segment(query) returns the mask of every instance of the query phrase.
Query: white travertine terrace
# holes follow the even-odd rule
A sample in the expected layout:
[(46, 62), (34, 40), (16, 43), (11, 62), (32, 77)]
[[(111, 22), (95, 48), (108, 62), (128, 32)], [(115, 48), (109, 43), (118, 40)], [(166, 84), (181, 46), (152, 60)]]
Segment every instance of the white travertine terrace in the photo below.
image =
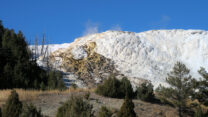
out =
[(116, 69), (125, 75), (131, 77), (143, 78), (151, 81), (157, 87), (160, 83), (166, 86), (165, 79), (167, 74), (172, 68), (176, 61), (180, 61), (184, 63), (189, 68), (191, 73), (194, 77), (199, 78), (198, 71), (200, 67), (204, 67), (208, 71), (208, 32), (200, 30), (153, 30), (139, 33), (119, 31), (107, 31), (102, 33), (94, 34), (78, 38), (61, 52), (66, 52), (71, 49), (75, 60), (76, 59), (81, 59), (87, 56), (86, 52), (81, 48), (85, 45), (91, 42), (95, 42), (96, 44), (95, 52), (96, 52), (112, 60), (116, 64)]

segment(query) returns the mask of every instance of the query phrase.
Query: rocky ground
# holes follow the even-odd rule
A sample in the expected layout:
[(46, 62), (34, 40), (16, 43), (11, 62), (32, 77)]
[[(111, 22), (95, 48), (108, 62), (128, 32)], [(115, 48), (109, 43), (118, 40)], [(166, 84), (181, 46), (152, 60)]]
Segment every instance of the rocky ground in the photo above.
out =
[[(46, 94), (40, 95), (34, 100), (32, 100), (32, 103), (39, 108), (41, 108), (44, 115), (48, 115), (50, 117), (55, 117), (57, 110), (65, 101), (69, 99), (71, 95), (79, 96), (83, 96), (87, 93), (85, 92), (75, 92), (71, 93), (67, 93), (61, 94), (62, 93), (50, 94)], [(176, 116), (177, 112), (176, 109), (166, 105), (154, 104), (137, 100), (133, 100), (135, 107), (135, 111), (139, 117), (178, 117)], [(123, 102), (123, 99), (119, 99), (109, 98), (97, 95), (93, 93), (90, 94), (89, 102), (93, 105), (93, 110), (95, 111), (95, 115), (96, 114), (101, 106), (105, 106), (111, 109), (116, 113), (120, 108)]]

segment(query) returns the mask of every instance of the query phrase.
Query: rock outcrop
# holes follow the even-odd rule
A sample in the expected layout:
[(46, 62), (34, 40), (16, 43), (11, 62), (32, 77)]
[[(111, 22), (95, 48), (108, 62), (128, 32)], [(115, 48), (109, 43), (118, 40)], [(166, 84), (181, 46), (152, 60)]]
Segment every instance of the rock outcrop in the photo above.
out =
[(190, 68), (191, 74), (196, 78), (198, 78), (197, 70), (202, 67), (208, 68), (208, 32), (199, 30), (153, 30), (151, 31), (143, 32), (139, 33), (118, 31), (107, 31), (102, 33), (94, 34), (78, 38), (66, 48), (57, 50), (50, 55), (51, 65), (55, 68), (74, 74), (87, 85), (92, 86), (100, 82), (110, 74), (113, 73), (117, 74), (118, 78), (123, 76), (127, 76), (133, 83), (137, 84), (142, 81), (149, 80), (156, 86), (160, 85), (158, 84), (166, 85), (165, 80), (167, 74), (172, 68), (176, 61), (180, 61), (187, 65), (188, 68)]

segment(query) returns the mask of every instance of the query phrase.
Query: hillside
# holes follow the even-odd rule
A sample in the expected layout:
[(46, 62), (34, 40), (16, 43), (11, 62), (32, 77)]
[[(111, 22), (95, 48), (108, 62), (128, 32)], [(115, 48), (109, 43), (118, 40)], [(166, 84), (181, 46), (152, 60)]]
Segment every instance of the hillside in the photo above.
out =
[[(200, 30), (153, 30), (139, 33), (118, 31), (108, 31), (101, 33), (89, 35), (79, 38), (75, 39), (75, 41), (68, 46), (55, 46), (56, 48), (50, 47), (53, 51), (50, 55), (50, 60), (51, 64), (54, 68), (58, 69), (67, 73), (66, 78), (79, 78), (79, 80), (83, 82), (80, 86), (89, 85), (95, 84), (101, 82), (103, 78), (107, 77), (112, 73), (116, 74), (120, 79), (120, 76), (127, 76), (131, 80), (133, 84), (138, 84), (142, 81), (149, 80), (156, 86), (160, 84), (166, 85), (164, 81), (167, 74), (170, 70), (176, 61), (180, 61), (187, 65), (187, 67), (191, 69), (191, 74), (196, 78), (198, 78), (197, 70), (202, 66), (203, 67), (208, 68), (208, 59), (207, 61), (208, 53), (208, 32)], [(45, 63), (40, 59), (39, 64)], [(58, 49), (56, 50), (57, 47), (63, 49)]]
[[(55, 117), (57, 112), (57, 109), (73, 95), (76, 96), (84, 97), (84, 96), (87, 92), (87, 91), (80, 89), (75, 90), (71, 90), (61, 91), (63, 92), (53, 90), (49, 91), (41, 91), (27, 90), (17, 89), (17, 91), (20, 96), (20, 100), (26, 103), (33, 103), (36, 107), (41, 108), (43, 114), (46, 115), (50, 117)], [(143, 117), (177, 117), (177, 110), (167, 105), (160, 105), (158, 104), (150, 103), (135, 99), (134, 101), (135, 109), (134, 109), (137, 114)], [(89, 100), (88, 100), (90, 104), (92, 104), (94, 108), (92, 109), (95, 111), (95, 115), (97, 114), (99, 110), (102, 106), (106, 106), (111, 109), (114, 113), (118, 112), (123, 102), (123, 99), (110, 98), (106, 97), (100, 96), (92, 92), (90, 95)], [(10, 90), (1, 90), (0, 93), (0, 106), (1, 108), (3, 103), (4, 105), (7, 98), (10, 93)]]

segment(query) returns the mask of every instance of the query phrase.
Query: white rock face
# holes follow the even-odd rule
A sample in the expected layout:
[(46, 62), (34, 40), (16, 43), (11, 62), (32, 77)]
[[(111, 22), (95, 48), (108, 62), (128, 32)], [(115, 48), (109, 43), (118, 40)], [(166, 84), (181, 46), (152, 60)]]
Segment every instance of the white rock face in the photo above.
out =
[(35, 45), (31, 45), (29, 46), (30, 50), (32, 50), (33, 53), (35, 53), (35, 51), (37, 51), (36, 54), (37, 52), (38, 56), (41, 56), (41, 51), (43, 47), (43, 53), (45, 53), (46, 48), (49, 53), (50, 53), (55, 51), (59, 49), (63, 49), (69, 47), (70, 43), (64, 43), (62, 44), (49, 44), (47, 48), (47, 45), (41, 46), (43, 45), (38, 45), (36, 49)]
[[(52, 53), (57, 50), (62, 51), (60, 50), (68, 47), (69, 47), (70, 43), (66, 43), (62, 44), (52, 44), (41, 46), (43, 45), (38, 45), (37, 47), (34, 45), (30, 45), (29, 48), (35, 55), (36, 52), (36, 57), (33, 58), (37, 58), (37, 63), (39, 66), (46, 67), (47, 63), (45, 62), (47, 62), (45, 58), (47, 58), (50, 54), (51, 53)], [(62, 61), (62, 59), (57, 57), (56, 59), (58, 60), (54, 63), (53, 62), (54, 66), (60, 66), (60, 65)], [(41, 52), (42, 50), (42, 54)]]
[(70, 44), (69, 48), (72, 48), (74, 54), (76, 59), (80, 59), (86, 56), (86, 52), (83, 51), (80, 47), (90, 42), (96, 42), (96, 46), (95, 51), (96, 52), (114, 61), (117, 69), (119, 71), (125, 75), (131, 77), (143, 78), (151, 81), (156, 87), (160, 84), (166, 85), (165, 80), (167, 74), (172, 68), (176, 61), (180, 61), (184, 63), (190, 69), (193, 76), (197, 78), (199, 77), (197, 71), (201, 67), (205, 67), (206, 71), (208, 68), (208, 32), (199, 30), (154, 30), (145, 32), (138, 33), (117, 31), (108, 31), (101, 33), (90, 35), (84, 37), (78, 38), (74, 42)]
[(77, 46), (79, 47), (74, 47), (72, 50), (72, 52), (73, 58), (77, 60), (82, 59), (86, 57), (87, 57), (87, 53), (83, 47), (81, 46)]

